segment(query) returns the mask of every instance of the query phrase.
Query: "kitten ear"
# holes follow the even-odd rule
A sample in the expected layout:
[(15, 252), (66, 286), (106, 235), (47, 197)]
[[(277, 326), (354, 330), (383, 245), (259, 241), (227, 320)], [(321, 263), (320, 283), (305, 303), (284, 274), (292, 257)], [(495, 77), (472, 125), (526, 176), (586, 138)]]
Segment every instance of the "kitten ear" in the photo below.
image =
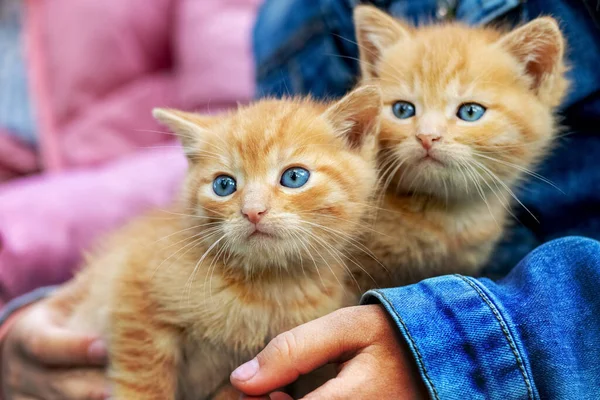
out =
[(565, 67), (563, 62), (565, 42), (557, 22), (552, 17), (540, 17), (507, 34), (500, 39), (499, 44), (516, 58), (523, 65), (525, 73), (532, 79), (532, 88), (542, 99), (551, 101), (557, 97), (559, 102), (566, 89), (567, 84), (564, 78)]
[(379, 133), (380, 117), (382, 106), (382, 101), (380, 89), (375, 86), (363, 86), (351, 92), (341, 99), (332, 105), (325, 111), (324, 116), (333, 126), (337, 135), (344, 138), (351, 149), (360, 149), (368, 143), (375, 144)]
[(183, 146), (186, 156), (192, 161), (192, 156), (198, 148), (199, 144), (203, 142), (202, 137), (206, 136), (209, 131), (208, 127), (211, 125), (212, 118), (193, 113), (185, 112), (177, 110), (171, 109), (156, 108), (152, 110), (153, 117), (159, 122), (177, 135)]
[(378, 76), (378, 63), (384, 50), (392, 45), (402, 38), (410, 36), (412, 28), (389, 15), (372, 6), (361, 5), (356, 7), (354, 13), (355, 32), (359, 49), (361, 74), (363, 79), (369, 79)]

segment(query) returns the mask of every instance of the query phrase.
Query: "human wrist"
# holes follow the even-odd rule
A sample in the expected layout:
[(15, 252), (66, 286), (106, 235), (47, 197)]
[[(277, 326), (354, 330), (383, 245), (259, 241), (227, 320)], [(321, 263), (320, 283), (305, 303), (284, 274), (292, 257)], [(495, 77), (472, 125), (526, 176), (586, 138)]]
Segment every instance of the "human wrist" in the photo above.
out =
[[(382, 330), (384, 335), (388, 340), (392, 340), (396, 343), (395, 356), (402, 365), (403, 377), (402, 382), (406, 385), (405, 390), (408, 399), (424, 399), (428, 398), (428, 392), (420, 373), (419, 367), (404, 337), (397, 327), (396, 323), (384, 305), (380, 303), (372, 302), (369, 305), (365, 305), (365, 307), (377, 305), (377, 320), (384, 319), (385, 329)], [(381, 321), (378, 321), (374, 326), (381, 325)]]
[[(428, 279), (417, 284), (396, 288), (369, 291), (361, 299), (362, 304), (381, 303), (394, 321), (406, 344), (431, 398), (455, 397), (458, 393), (466, 397), (491, 397), (508, 392), (522, 394), (525, 398), (532, 392), (532, 384), (523, 362), (520, 340), (508, 315), (504, 312), (501, 302), (486, 290), (476, 279), (456, 275)], [(508, 372), (500, 379), (495, 372), (500, 370)]]

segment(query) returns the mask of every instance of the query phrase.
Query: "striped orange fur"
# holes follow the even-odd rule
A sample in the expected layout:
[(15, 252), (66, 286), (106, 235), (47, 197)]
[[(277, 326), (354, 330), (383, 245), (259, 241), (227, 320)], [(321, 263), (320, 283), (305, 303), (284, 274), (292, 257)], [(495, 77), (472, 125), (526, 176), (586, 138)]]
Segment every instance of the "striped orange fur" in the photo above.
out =
[[(537, 176), (530, 170), (544, 157), (555, 142), (557, 132), (554, 111), (564, 97), (567, 86), (563, 56), (565, 44), (557, 23), (550, 17), (539, 18), (510, 32), (484, 27), (478, 28), (452, 23), (415, 28), (370, 6), (358, 6), (355, 12), (356, 34), (359, 46), (363, 84), (377, 85), (382, 89), (384, 107), (382, 121), (380, 162), (383, 197), (380, 211), (368, 244), (370, 248), (391, 273), (386, 273), (378, 264), (365, 259), (369, 272), (375, 276), (376, 286), (399, 285), (446, 273), (477, 274), (490, 257), (491, 251), (510, 220), (510, 208), (516, 205), (516, 188), (523, 177)], [(482, 105), (487, 109), (480, 120), (469, 122), (459, 119), (456, 111), (463, 104), (472, 102)], [(414, 105), (416, 112), (413, 117), (400, 119), (393, 114), (392, 107), (397, 101), (407, 101)], [(419, 137), (430, 138), (428, 151)]]
[[(334, 104), (319, 104), (308, 99), (264, 100), (219, 117), (208, 117), (172, 110), (155, 110), (155, 116), (181, 137), (189, 162), (189, 170), (180, 201), (172, 210), (154, 212), (134, 222), (112, 236), (71, 284), (80, 288), (81, 298), (70, 323), (76, 329), (99, 330), (109, 338), (111, 363), (110, 376), (114, 385), (114, 397), (120, 399), (173, 399), (238, 398), (227, 384), (229, 375), (234, 367), (254, 356), (275, 335), (355, 301), (353, 292), (344, 287), (344, 253), (351, 242), (360, 237), (364, 220), (368, 217), (377, 182), (377, 157), (381, 96), (377, 87), (362, 87)], [(302, 165), (312, 174), (304, 187), (293, 189), (280, 185), (280, 177), (286, 168)], [(237, 179), (237, 191), (226, 197), (217, 197), (212, 188), (213, 179), (223, 173)], [(266, 208), (258, 235), (242, 212), (247, 202), (261, 202)]]

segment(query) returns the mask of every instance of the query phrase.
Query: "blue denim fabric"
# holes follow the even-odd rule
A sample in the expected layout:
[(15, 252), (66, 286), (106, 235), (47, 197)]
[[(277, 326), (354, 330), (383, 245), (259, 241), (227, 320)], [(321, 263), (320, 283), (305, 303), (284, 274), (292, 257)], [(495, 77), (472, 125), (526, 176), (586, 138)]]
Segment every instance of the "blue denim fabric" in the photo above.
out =
[[(255, 25), (253, 38), (254, 52), (257, 68), (257, 96), (280, 96), (288, 94), (311, 94), (317, 98), (340, 97), (355, 85), (358, 72), (358, 49), (356, 45), (352, 20), (352, 9), (358, 4), (368, 2), (356, 0), (267, 0), (262, 7)], [(373, 0), (369, 2), (415, 24), (420, 24), (455, 16), (468, 23), (484, 24), (517, 8), (521, 0)], [(444, 15), (440, 12), (444, 9), (448, 9)]]
[(24, 35), (22, 22), (24, 2), (16, 1), (0, 1), (0, 127), (10, 135), (34, 147), (37, 142), (36, 130), (33, 107), (28, 90), (28, 79), (25, 58), (23, 40)]
[(407, 287), (369, 291), (363, 297), (363, 303), (382, 303), (398, 325), (401, 334), (406, 340), (417, 362), (421, 375), (433, 399), (600, 399), (600, 297), (597, 292), (600, 285), (600, 242), (580, 237), (569, 237), (547, 243), (531, 253), (504, 278), (496, 283), (486, 278), (478, 279), (456, 275), (429, 279)]
[(5, 323), (8, 318), (14, 313), (18, 311), (22, 308), (37, 302), (47, 297), (54, 292), (57, 288), (57, 286), (48, 286), (44, 287), (38, 288), (19, 297), (15, 298), (5, 305), (0, 311), (0, 326)]
[[(454, 17), (470, 24), (481, 24), (500, 21), (520, 23), (541, 15), (552, 15), (560, 21), (568, 42), (568, 57), (572, 67), (568, 75), (574, 84), (562, 110), (565, 132), (552, 156), (536, 171), (556, 184), (562, 192), (545, 183), (535, 179), (526, 183), (518, 196), (535, 215), (540, 222), (535, 221), (522, 207), (515, 207), (515, 213), (518, 219), (507, 233), (487, 268), (488, 276), (502, 276), (529, 252), (541, 244), (553, 239), (569, 235), (581, 235), (600, 239), (600, 96), (600, 28), (597, 23), (598, 11), (589, 0), (372, 0), (371, 2), (392, 14), (417, 23)], [(358, 72), (357, 60), (358, 52), (353, 31), (352, 10), (359, 0), (267, 0), (260, 11), (254, 31), (253, 45), (256, 62), (257, 96), (280, 96), (288, 94), (311, 94), (317, 98), (339, 97), (355, 85)]]

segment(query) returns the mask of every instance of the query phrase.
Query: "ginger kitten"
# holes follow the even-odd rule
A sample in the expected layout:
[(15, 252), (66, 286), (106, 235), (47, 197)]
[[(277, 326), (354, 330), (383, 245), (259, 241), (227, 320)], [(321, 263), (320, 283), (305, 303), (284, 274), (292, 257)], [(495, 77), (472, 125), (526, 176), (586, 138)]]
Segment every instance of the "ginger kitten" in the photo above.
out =
[(114, 235), (101, 252), (97, 252), (70, 287), (79, 293), (71, 324), (79, 329), (99, 330), (109, 336), (110, 374), (116, 399), (178, 399), (235, 398), (239, 395), (226, 386), (232, 369), (256, 355), (275, 335), (356, 301), (354, 292), (340, 284), (345, 280), (344, 253), (348, 243), (361, 235), (377, 185), (377, 154), (381, 100), (378, 88), (365, 86), (354, 91), (336, 103), (326, 105), (307, 100), (264, 100), (221, 117), (208, 117), (172, 110), (154, 110), (155, 117), (181, 137), (190, 164), (180, 205), (169, 211), (158, 211), (140, 219)]
[[(449, 273), (477, 274), (484, 265), (510, 219), (511, 208), (518, 200), (514, 190), (525, 175), (544, 179), (530, 170), (544, 157), (552, 145), (557, 132), (554, 111), (561, 101), (567, 88), (563, 58), (564, 40), (556, 22), (550, 17), (539, 18), (508, 33), (489, 28), (475, 28), (455, 23), (414, 28), (370, 6), (358, 6), (354, 15), (359, 48), (363, 84), (378, 85), (382, 91), (384, 105), (381, 130), (380, 173), (384, 189), (382, 205), (373, 230), (380, 233), (370, 235), (368, 246), (391, 272), (391, 276), (366, 257), (364, 262), (380, 287), (411, 283), (427, 277)], [(373, 284), (370, 278), (362, 276), (362, 281)]]

